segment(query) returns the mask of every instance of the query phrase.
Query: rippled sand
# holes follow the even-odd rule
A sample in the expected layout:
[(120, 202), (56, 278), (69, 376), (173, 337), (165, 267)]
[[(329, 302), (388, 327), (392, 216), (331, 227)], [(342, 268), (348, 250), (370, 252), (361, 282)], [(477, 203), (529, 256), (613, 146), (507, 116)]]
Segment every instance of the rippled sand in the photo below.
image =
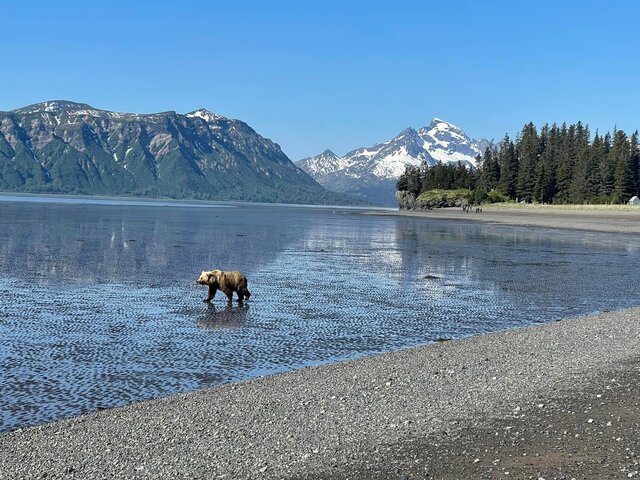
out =
[(499, 208), (484, 205), (482, 213), (466, 213), (456, 208), (445, 208), (426, 211), (378, 211), (369, 214), (388, 216), (389, 215), (435, 219), (452, 220), (521, 226), (527, 226), (562, 229), (569, 229), (616, 233), (640, 233), (640, 208), (636, 211), (602, 211), (549, 209)]
[(283, 479), (494, 478), (623, 478), (637, 470), (640, 441), (638, 391), (640, 348), (640, 309), (634, 309), (447, 342), (298, 371), (135, 404), (0, 436), (0, 478), (62, 478), (69, 474), (79, 478), (192, 478)]

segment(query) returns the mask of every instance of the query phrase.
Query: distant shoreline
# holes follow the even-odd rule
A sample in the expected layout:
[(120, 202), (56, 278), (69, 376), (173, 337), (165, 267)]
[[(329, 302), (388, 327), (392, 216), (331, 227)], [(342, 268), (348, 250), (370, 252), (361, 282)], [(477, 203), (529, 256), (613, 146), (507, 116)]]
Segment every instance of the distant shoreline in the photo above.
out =
[(123, 206), (178, 207), (219, 208), (227, 208), (232, 205), (221, 204), (224, 202), (202, 202), (195, 200), (187, 200), (135, 197), (117, 197), (97, 196), (34, 194), (26, 194), (8, 193), (0, 192), (0, 203), (5, 202), (14, 202), (48, 204), (79, 205), (100, 205)]
[(640, 233), (640, 208), (634, 211), (628, 209), (622, 210), (596, 209), (598, 210), (549, 208), (523, 208), (493, 207), (489, 205), (483, 207), (483, 213), (464, 213), (461, 208), (441, 208), (425, 211), (399, 210), (395, 211), (376, 211), (363, 213), (369, 215), (411, 217), (438, 220), (442, 220), (531, 227), (580, 230), (613, 233)]
[(263, 202), (240, 200), (208, 200), (185, 198), (159, 197), (112, 196), (98, 195), (38, 193), (0, 191), (0, 202), (20, 202), (62, 204), (84, 204), (109, 205), (171, 207), (198, 207), (202, 208), (213, 207), (219, 207), (223, 208), (241, 206), (278, 206), (298, 208), (330, 209), (334, 208), (354, 210), (384, 210), (385, 207), (349, 205), (320, 204)]

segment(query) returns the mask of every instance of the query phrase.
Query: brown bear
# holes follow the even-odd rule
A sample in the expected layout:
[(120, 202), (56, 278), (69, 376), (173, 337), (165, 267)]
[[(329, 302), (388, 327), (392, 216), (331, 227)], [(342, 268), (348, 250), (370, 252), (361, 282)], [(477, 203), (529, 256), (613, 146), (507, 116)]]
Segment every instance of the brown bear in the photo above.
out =
[(213, 299), (218, 289), (222, 291), (227, 296), (229, 304), (232, 300), (234, 290), (237, 294), (239, 302), (243, 302), (245, 296), (248, 300), (251, 295), (247, 287), (248, 283), (246, 278), (241, 272), (237, 271), (226, 272), (219, 270), (214, 270), (210, 271), (203, 271), (197, 281), (198, 284), (209, 286), (208, 297), (203, 301), (209, 302)]

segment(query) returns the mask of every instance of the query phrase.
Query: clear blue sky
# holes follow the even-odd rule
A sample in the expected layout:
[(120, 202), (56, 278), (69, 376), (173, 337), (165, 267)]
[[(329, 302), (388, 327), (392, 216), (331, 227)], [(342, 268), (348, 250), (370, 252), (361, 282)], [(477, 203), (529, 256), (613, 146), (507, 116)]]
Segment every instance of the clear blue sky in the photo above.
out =
[(90, 1), (5, 1), (0, 7), (0, 111), (46, 100), (69, 99), (109, 110), (139, 112), (173, 110), (182, 113), (202, 107), (247, 122), (261, 134), (276, 141), (293, 160), (330, 148), (339, 154), (392, 137), (407, 126), (422, 127), (435, 116), (457, 124), (473, 137), (500, 138), (506, 133), (516, 134), (525, 122), (581, 121), (601, 130), (640, 128), (640, 36), (638, 32), (640, 1), (426, 1), (363, 2), (331, 1)]

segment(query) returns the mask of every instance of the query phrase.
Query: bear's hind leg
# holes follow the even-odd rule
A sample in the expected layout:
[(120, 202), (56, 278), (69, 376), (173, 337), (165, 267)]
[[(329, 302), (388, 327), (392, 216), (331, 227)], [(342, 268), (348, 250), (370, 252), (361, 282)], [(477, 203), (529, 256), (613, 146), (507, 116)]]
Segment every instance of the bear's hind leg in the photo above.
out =
[(233, 297), (233, 291), (231, 290), (224, 290), (225, 295), (227, 296), (228, 302), (229, 304), (232, 303)]

